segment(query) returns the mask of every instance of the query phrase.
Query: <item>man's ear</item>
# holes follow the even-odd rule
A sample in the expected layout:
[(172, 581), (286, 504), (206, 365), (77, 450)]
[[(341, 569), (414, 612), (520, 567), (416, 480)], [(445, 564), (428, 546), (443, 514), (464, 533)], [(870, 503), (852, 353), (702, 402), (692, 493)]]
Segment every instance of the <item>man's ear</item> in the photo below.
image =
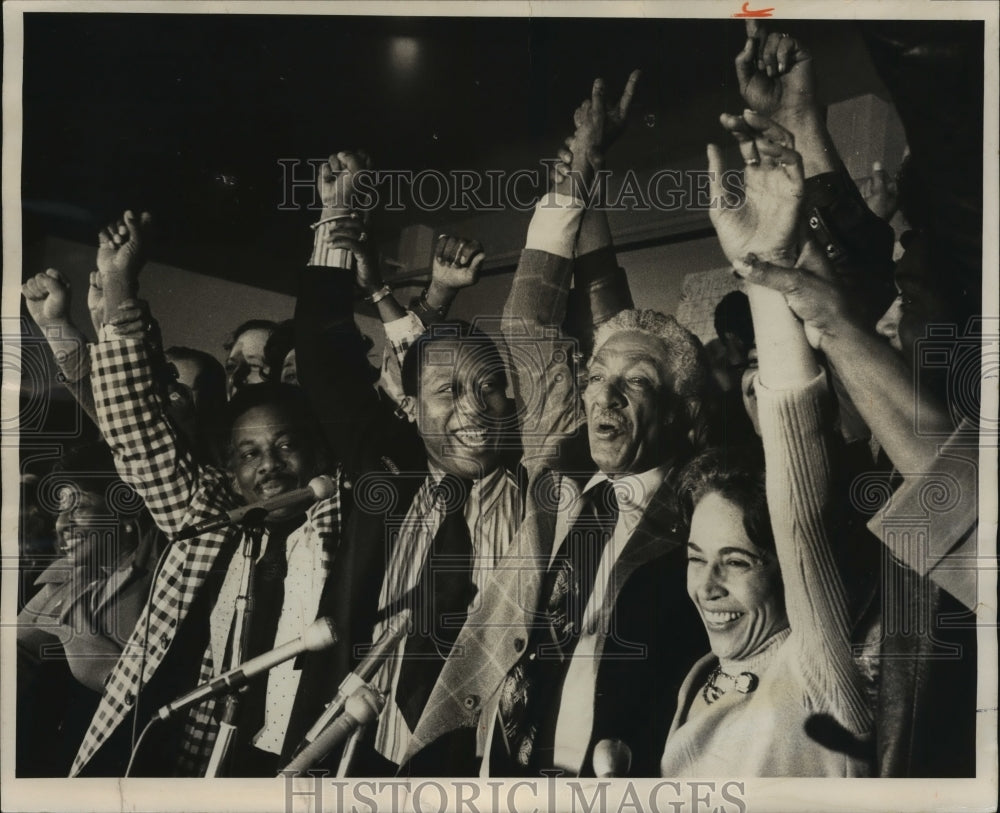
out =
[(416, 423), (417, 411), (416, 398), (409, 396), (404, 396), (394, 413), (401, 419), (405, 419), (410, 423)]

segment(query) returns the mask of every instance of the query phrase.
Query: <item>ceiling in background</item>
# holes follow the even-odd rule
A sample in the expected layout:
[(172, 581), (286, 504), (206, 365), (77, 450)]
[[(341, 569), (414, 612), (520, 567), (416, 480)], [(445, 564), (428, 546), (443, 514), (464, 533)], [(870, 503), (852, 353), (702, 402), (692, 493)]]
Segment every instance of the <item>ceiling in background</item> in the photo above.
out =
[[(49, 233), (90, 242), (99, 226), (128, 207), (153, 211), (159, 227), (154, 259), (202, 273), (289, 293), (296, 267), (308, 256), (310, 212), (278, 208), (283, 196), (281, 160), (320, 158), (337, 149), (365, 145), (381, 168), (514, 171), (551, 155), (571, 129), (572, 110), (588, 93), (593, 76), (603, 75), (616, 95), (632, 67), (644, 69), (629, 131), (615, 150), (615, 166), (685, 166), (721, 133), (717, 113), (741, 108), (732, 60), (744, 43), (743, 23), (733, 20), (417, 18), (381, 17), (28, 13), (24, 17), (23, 142), (22, 186), (26, 245)], [(870, 92), (884, 94), (853, 23), (808, 21), (789, 24), (787, 30), (810, 44), (815, 55), (825, 102)], [(380, 217), (384, 236), (416, 221), (437, 227), (454, 214), (405, 211)]]

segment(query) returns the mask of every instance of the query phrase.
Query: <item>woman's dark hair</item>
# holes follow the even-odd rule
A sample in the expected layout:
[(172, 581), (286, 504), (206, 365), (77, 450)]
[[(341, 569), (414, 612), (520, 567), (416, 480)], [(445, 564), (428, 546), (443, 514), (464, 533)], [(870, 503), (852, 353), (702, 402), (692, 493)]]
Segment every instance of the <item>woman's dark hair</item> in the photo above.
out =
[(760, 548), (774, 554), (776, 549), (766, 498), (764, 461), (761, 453), (751, 448), (734, 448), (716, 447), (703, 452), (691, 461), (681, 473), (678, 487), (688, 522), (698, 503), (708, 494), (716, 493), (738, 506), (743, 511), (743, 525), (750, 540)]
[(748, 298), (746, 294), (741, 291), (731, 291), (722, 298), (717, 305), (714, 312), (714, 326), (717, 336), (724, 340), (727, 333), (732, 333), (749, 349), (755, 346), (755, 335)]
[(507, 378), (503, 359), (496, 344), (487, 334), (466, 322), (459, 320), (436, 323), (417, 338), (407, 350), (401, 367), (401, 381), (404, 394), (414, 398), (418, 392), (421, 367), (425, 360), (425, 348), (436, 342), (448, 341), (464, 343), (463, 350), (469, 354), (466, 358), (481, 360), (492, 370), (499, 370), (502, 387), (507, 388)]
[(227, 352), (231, 350), (242, 334), (255, 329), (265, 330), (270, 332), (274, 330), (277, 325), (274, 321), (263, 319), (250, 319), (240, 324), (232, 333), (230, 337), (224, 344), (224, 348)]
[(204, 351), (184, 346), (173, 346), (163, 351), (168, 361), (177, 360), (187, 360), (203, 365), (195, 383), (202, 393), (202, 397), (212, 404), (212, 408), (225, 402), (226, 398), (226, 373), (223, 365), (216, 357)]

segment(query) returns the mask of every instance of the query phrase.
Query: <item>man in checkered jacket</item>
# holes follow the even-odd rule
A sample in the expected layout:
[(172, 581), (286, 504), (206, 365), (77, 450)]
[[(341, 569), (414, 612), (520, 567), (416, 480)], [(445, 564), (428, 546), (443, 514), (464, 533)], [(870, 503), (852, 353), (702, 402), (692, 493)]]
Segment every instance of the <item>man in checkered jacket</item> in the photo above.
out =
[[(132, 316), (143, 225), (128, 212), (120, 229), (104, 233), (99, 261), (105, 293), (105, 325), (99, 342), (92, 347), (92, 382), (100, 428), (113, 451), (120, 476), (138, 490), (158, 525), (170, 536), (246, 502), (255, 502), (306, 486), (312, 478), (331, 468), (303, 396), (295, 387), (263, 384), (248, 388), (229, 404), (229, 465), (225, 471), (198, 463), (166, 416), (164, 400), (154, 381), (151, 351), (143, 337), (119, 335), (118, 328)], [(170, 544), (155, 581), (152, 596), (106, 685), (104, 695), (73, 764), (71, 775), (122, 775), (132, 747), (131, 735), (154, 714), (157, 707), (226, 669), (242, 560), (239, 529), (224, 528)], [(262, 563), (270, 547), (278, 574), (286, 569), (261, 651), (297, 638), (320, 613), (341, 524), (339, 470), (333, 470), (338, 486), (333, 495), (314, 504), (303, 514), (299, 508), (272, 511), (265, 521)], [(286, 738), (293, 748), (312, 721), (294, 713), (295, 699), (309, 659), (282, 664), (254, 683), (241, 704), (241, 720), (252, 724), (239, 726), (231, 775), (275, 775)], [(132, 774), (203, 775), (217, 732), (216, 698), (197, 705), (175, 723), (161, 724), (143, 743)], [(283, 542), (286, 556), (273, 556)]]

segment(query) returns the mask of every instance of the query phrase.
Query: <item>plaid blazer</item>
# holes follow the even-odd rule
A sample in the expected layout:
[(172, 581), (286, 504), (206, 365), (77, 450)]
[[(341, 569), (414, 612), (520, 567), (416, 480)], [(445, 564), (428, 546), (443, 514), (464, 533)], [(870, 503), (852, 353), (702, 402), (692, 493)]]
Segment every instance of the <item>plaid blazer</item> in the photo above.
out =
[[(115, 455), (119, 475), (139, 492), (158, 526), (171, 537), (190, 525), (215, 517), (242, 502), (231, 487), (226, 472), (197, 463), (166, 416), (163, 402), (155, 385), (150, 351), (141, 339), (110, 338), (92, 347), (92, 382), (100, 429)], [(176, 633), (224, 546), (237, 545), (240, 532), (222, 528), (191, 540), (172, 542), (158, 575), (150, 604), (142, 615), (108, 681), (103, 696), (71, 769), (71, 776), (78, 775), (91, 758), (132, 711), (141, 684), (148, 685), (175, 639)], [(178, 773), (199, 775), (208, 761), (218, 728), (214, 697), (193, 708), (186, 721)], [(340, 488), (333, 497), (316, 503), (308, 510), (306, 523), (294, 533), (317, 534), (329, 556), (337, 548), (340, 526)], [(210, 652), (204, 652), (198, 681), (209, 680), (214, 671)]]

